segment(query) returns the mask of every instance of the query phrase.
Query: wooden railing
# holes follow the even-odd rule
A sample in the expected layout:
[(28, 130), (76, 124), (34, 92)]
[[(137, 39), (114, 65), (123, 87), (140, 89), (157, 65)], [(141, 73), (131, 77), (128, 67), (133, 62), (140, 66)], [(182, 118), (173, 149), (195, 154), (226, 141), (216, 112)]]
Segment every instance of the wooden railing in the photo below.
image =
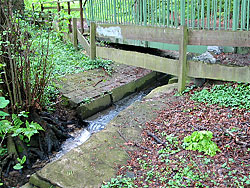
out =
[[(90, 27), (90, 41), (87, 40), (84, 34), (83, 19), (83, 8), (82, 8), (87, 1), (83, 2), (79, 0), (80, 10), (80, 18), (81, 28), (77, 29), (77, 18), (73, 18), (72, 32), (66, 33), (76, 48), (79, 42), (86, 50), (91, 59), (95, 59), (96, 56), (113, 60), (117, 62), (140, 67), (178, 76), (178, 90), (183, 91), (185, 87), (187, 77), (204, 78), (223, 80), (227, 81), (250, 82), (250, 67), (233, 67), (217, 64), (210, 64), (202, 62), (187, 61), (187, 45), (221, 46), (250, 47), (250, 31), (214, 30), (206, 30), (202, 29), (196, 30), (184, 25), (176, 27), (165, 27), (142, 25), (107, 24), (105, 23), (91, 22)], [(106, 39), (111, 41), (122, 40), (137, 40), (151, 42), (158, 42), (179, 45), (179, 60), (175, 60), (137, 52), (121, 50), (96, 46), (96, 39), (99, 38)], [(60, 3), (63, 2), (56, 1), (58, 14), (62, 8)], [(71, 13), (70, 1), (63, 1), (68, 3), (68, 13)], [(43, 12), (46, 7), (41, 8)], [(50, 7), (51, 9), (56, 7)]]

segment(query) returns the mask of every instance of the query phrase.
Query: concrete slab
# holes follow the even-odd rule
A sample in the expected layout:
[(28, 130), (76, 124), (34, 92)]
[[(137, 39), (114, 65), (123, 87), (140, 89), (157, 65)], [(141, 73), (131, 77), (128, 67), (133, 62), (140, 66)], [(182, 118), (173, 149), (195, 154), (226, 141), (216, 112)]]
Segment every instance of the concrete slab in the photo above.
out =
[(115, 119), (111, 121), (103, 131), (95, 134), (86, 142), (68, 153), (58, 160), (49, 164), (32, 176), (29, 182), (38, 187), (43, 188), (50, 186), (66, 188), (96, 188), (101, 186), (102, 182), (108, 180), (116, 175), (117, 165), (122, 165), (126, 163), (129, 158), (128, 152), (137, 148), (125, 145), (125, 139), (134, 141), (139, 143), (142, 140), (140, 135), (143, 128), (144, 124), (157, 116), (157, 111), (166, 107), (165, 102), (171, 100), (177, 100), (180, 98), (170, 94), (170, 92), (178, 86), (176, 84), (170, 86), (168, 85), (157, 89), (151, 92), (150, 95), (140, 102), (136, 102), (118, 115)]
[(149, 70), (144, 69), (136, 67), (114, 63), (113, 66), (113, 72), (111, 76), (107, 74), (104, 70), (100, 69), (87, 71), (82, 73), (75, 74), (66, 76), (56, 81), (57, 86), (64, 97), (69, 102), (63, 102), (72, 108), (76, 108), (79, 116), (80, 116), (84, 119), (106, 108), (115, 102), (136, 91), (141, 90), (151, 84), (157, 80), (157, 74)]

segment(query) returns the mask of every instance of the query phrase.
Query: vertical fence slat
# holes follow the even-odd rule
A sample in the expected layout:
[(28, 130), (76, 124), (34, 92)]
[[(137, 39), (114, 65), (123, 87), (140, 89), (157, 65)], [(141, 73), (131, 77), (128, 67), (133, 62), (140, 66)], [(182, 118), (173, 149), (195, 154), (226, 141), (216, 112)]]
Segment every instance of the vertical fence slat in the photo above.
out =
[(247, 13), (247, 31), (249, 31), (249, 27), (250, 17), (250, 0), (248, 0)]
[(204, 14), (205, 12), (205, 4), (204, 0), (201, 0), (201, 26), (203, 30), (205, 27), (205, 18)]
[(114, 23), (117, 24), (117, 16), (116, 13), (117, 15), (116, 10), (116, 0), (113, 0), (113, 4), (114, 16)]
[(231, 28), (230, 22), (231, 18), (231, 0), (229, 0), (228, 9), (228, 28)]
[(174, 24), (177, 29), (178, 26), (178, 17), (177, 10), (178, 12), (177, 5), (177, 0), (174, 1), (175, 6), (174, 15)]
[(233, 24), (232, 28), (234, 31), (237, 30), (237, 26), (238, 28), (237, 23), (237, 16), (238, 18), (237, 14), (238, 8), (237, 10), (238, 0), (234, 0), (233, 3)]
[(197, 26), (199, 30), (200, 28), (200, 0), (198, 0), (197, 3)]
[(207, 3), (207, 28), (209, 31), (210, 27), (210, 0), (208, 0)]
[(228, 0), (225, 0), (224, 9), (224, 29), (227, 30), (227, 21), (228, 7)]
[(190, 0), (187, 0), (187, 25), (188, 29), (190, 24), (189, 22), (190, 20), (189, 16), (190, 18), (190, 13), (189, 4)]
[(180, 5), (181, 13), (181, 24), (182, 26), (185, 25), (185, 0), (181, 0), (181, 7)]
[(143, 0), (143, 18), (144, 26), (148, 25), (147, 24), (147, 1), (145, 0)]
[(222, 0), (220, 0), (219, 3), (219, 30), (221, 30), (221, 18), (222, 4)]

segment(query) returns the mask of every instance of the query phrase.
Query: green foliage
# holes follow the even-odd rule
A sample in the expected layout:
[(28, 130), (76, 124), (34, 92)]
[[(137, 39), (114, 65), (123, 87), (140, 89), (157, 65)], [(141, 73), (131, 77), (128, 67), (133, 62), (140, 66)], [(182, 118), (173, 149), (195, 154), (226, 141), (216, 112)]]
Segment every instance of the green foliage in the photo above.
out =
[(223, 85), (216, 85), (211, 89), (202, 89), (204, 90), (193, 92), (195, 93), (191, 95), (191, 99), (195, 100), (195, 101), (207, 103), (209, 105), (213, 104), (217, 104), (223, 107), (228, 107), (239, 108), (250, 109), (250, 85), (248, 84), (236, 84), (234, 85), (230, 84), (227, 84)]
[(18, 158), (17, 157), (18, 163), (14, 166), (12, 167), (16, 170), (19, 170), (23, 168), (23, 164), (24, 164), (26, 160), (26, 156), (22, 156), (24, 157), (22, 159)]
[(115, 177), (117, 178), (111, 178), (110, 182), (106, 182), (108, 183), (103, 184), (101, 188), (122, 188), (120, 187), (125, 188), (133, 188), (138, 187), (133, 183), (133, 179), (132, 178), (128, 178), (120, 176)]
[(212, 156), (216, 155), (216, 152), (219, 151), (220, 151), (217, 145), (212, 141), (211, 140), (213, 137), (213, 133), (210, 131), (196, 131), (191, 134), (193, 135), (187, 136), (184, 139), (184, 145), (186, 150), (191, 150), (195, 151), (198, 150), (199, 152), (203, 152), (208, 155)]
[[(28, 139), (27, 142), (31, 140), (30, 139), (34, 134), (38, 133), (39, 130), (43, 130), (43, 128), (38, 124), (34, 122), (29, 123), (26, 119), (25, 124), (20, 118), (23, 117), (27, 118), (28, 117), (26, 112), (20, 112), (18, 115), (14, 114), (11, 115), (11, 120), (10, 122), (7, 118), (6, 120), (6, 116), (9, 116), (9, 114), (2, 111), (0, 111), (1, 112), (0, 115), (0, 136), (1, 140), (0, 145), (1, 146), (0, 155), (4, 155), (5, 154), (7, 150), (6, 149), (2, 147), (2, 144), (7, 135), (9, 134), (13, 137), (17, 137), (18, 136), (21, 140), (25, 140), (25, 136)], [(0, 97), (1, 108), (5, 108), (9, 103), (10, 102), (3, 97)]]
[[(82, 53), (82, 49), (77, 50), (74, 47), (71, 43), (66, 43), (62, 41), (60, 37), (58, 37), (57, 33), (50, 34), (49, 60), (54, 62), (53, 63), (53, 71), (52, 76), (56, 78), (57, 77), (61, 77), (67, 75), (65, 74), (70, 74), (82, 72), (86, 70), (94, 69), (99, 68), (103, 68), (110, 75), (112, 71), (111, 62), (110, 60), (105, 60), (97, 58), (96, 60), (90, 60), (90, 58)], [(43, 34), (46, 36), (46, 33)]]

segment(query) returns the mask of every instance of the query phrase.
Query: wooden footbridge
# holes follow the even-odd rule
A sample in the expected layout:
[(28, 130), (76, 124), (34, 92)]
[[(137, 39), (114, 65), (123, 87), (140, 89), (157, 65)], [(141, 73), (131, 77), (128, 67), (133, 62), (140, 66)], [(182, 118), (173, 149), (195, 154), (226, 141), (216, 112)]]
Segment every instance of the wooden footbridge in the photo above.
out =
[[(250, 19), (250, 0), (143, 0), (68, 0), (66, 1), (56, 1), (33, 4), (33, 10), (41, 13), (48, 11), (58, 14), (65, 12), (69, 15), (81, 18), (69, 18), (68, 30), (65, 34), (72, 42), (76, 47), (79, 42), (84, 48), (93, 60), (96, 56), (113, 60), (117, 62), (149, 69), (169, 74), (178, 76), (178, 81), (179, 91), (185, 89), (186, 77), (215, 79), (220, 80), (243, 82), (250, 82), (250, 67), (237, 67), (187, 60), (187, 45), (206, 46), (219, 46), (250, 47), (250, 33), (249, 29)], [(96, 40), (106, 40), (115, 43), (119, 43), (149, 47), (155, 47), (160, 48), (161, 44), (174, 44), (179, 46), (179, 60), (165, 58), (153, 55), (136, 52), (98, 46), (96, 44)], [(90, 34), (90, 40), (87, 39)]]

